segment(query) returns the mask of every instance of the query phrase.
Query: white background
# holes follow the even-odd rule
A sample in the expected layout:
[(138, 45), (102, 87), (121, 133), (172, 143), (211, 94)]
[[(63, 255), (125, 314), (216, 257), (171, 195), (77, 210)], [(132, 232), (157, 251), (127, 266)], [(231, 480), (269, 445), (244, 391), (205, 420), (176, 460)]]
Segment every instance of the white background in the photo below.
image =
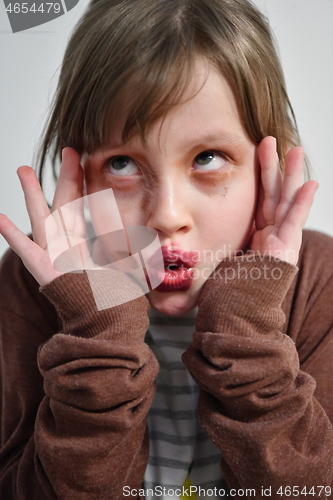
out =
[[(255, 2), (268, 17), (277, 39), (290, 97), (296, 114), (302, 139), (312, 165), (312, 178), (319, 181), (320, 187), (306, 227), (323, 231), (333, 236), (333, 162), (332, 158), (333, 124), (333, 0), (257, 0)], [(0, 123), (1, 143), (0, 212), (4, 213), (25, 233), (31, 230), (16, 170), (20, 165), (32, 163), (33, 153), (53, 95), (59, 68), (69, 35), (87, 5), (87, 0), (81, 0), (73, 10), (59, 18), (46, 24), (18, 33), (12, 33), (3, 2), (0, 0), (0, 66), (1, 70), (0, 89)], [(0, 235), (0, 256), (8, 246)], [(51, 201), (50, 189), (47, 200)]]

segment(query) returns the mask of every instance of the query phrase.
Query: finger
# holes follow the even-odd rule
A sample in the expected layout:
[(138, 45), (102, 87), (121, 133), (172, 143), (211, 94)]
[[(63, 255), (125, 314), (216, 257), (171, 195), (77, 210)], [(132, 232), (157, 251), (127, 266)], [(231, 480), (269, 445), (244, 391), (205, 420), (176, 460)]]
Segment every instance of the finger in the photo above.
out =
[(285, 174), (282, 188), (281, 199), (276, 211), (276, 224), (278, 225), (282, 224), (285, 218), (296, 199), (299, 190), (303, 183), (303, 167), (304, 155), (303, 148), (299, 147), (293, 147), (288, 153), (286, 157), (286, 163)]
[(59, 177), (56, 188), (52, 208), (53, 211), (66, 204), (83, 196), (83, 171), (80, 165), (80, 156), (73, 148), (67, 147), (62, 150), (62, 161), (60, 169)]
[(83, 171), (80, 162), (80, 155), (72, 148), (67, 147), (63, 149), (62, 156), (62, 162), (60, 170), (59, 178), (56, 189), (52, 206), (52, 212), (58, 212), (53, 214), (59, 222), (59, 234), (73, 235), (83, 237), (85, 233), (85, 226), (83, 208)]
[(264, 191), (261, 180), (259, 184), (258, 196), (257, 207), (255, 217), (255, 226), (258, 230), (262, 229), (267, 226), (266, 225), (266, 221), (264, 216), (263, 207), (263, 206), (265, 195)]
[(319, 186), (318, 182), (314, 181), (309, 181), (302, 185), (297, 194), (294, 202), (283, 222), (278, 232), (278, 236), (281, 240), (286, 241), (292, 239), (294, 235), (301, 231), (307, 220), (314, 198), (314, 196)]
[(264, 193), (264, 199), (262, 207), (262, 213), (265, 220), (265, 225), (273, 225), (275, 222), (276, 209), (279, 204), (281, 196), (282, 176), (279, 160), (276, 150), (276, 140), (274, 137), (268, 136), (261, 141), (258, 148), (258, 155), (261, 168), (261, 182)]
[(26, 267), (37, 280), (40, 284), (43, 277), (46, 278), (45, 276), (38, 278), (38, 265), (45, 257), (45, 252), (41, 247), (15, 226), (4, 214), (0, 214), (0, 232), (6, 240), (8, 244), (21, 259)]
[(34, 242), (43, 249), (46, 249), (45, 221), (50, 214), (50, 211), (46, 201), (39, 182), (33, 169), (27, 166), (23, 166), (16, 170), (23, 190), (27, 209), (31, 224), (32, 231)]

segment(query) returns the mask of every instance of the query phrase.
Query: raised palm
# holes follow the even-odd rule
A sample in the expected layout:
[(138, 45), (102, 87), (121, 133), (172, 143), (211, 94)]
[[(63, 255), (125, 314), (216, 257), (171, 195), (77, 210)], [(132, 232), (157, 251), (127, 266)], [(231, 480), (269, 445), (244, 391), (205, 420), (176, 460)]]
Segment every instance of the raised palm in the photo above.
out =
[(303, 160), (304, 156), (302, 147), (296, 147), (287, 152), (284, 177), (282, 176), (276, 151), (276, 145), (274, 137), (265, 137), (258, 147), (258, 157), (261, 169), (261, 178), (255, 222), (255, 226), (250, 243), (251, 250), (262, 255), (267, 255), (284, 260), (294, 265), (297, 263), (302, 239), (302, 229), (307, 219), (318, 184), (315, 180), (303, 183)]

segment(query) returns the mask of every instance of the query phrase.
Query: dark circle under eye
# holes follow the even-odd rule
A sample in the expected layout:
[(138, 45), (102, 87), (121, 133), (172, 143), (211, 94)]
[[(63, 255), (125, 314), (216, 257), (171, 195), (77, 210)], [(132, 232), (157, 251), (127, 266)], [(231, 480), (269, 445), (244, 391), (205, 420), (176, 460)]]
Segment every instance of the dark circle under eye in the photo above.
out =
[(215, 156), (214, 153), (207, 151), (200, 153), (196, 158), (196, 162), (200, 165), (206, 165), (213, 160), (214, 156)]
[(117, 156), (117, 157), (112, 159), (111, 163), (112, 167), (116, 170), (120, 170), (126, 167), (129, 161), (129, 157), (127, 156)]

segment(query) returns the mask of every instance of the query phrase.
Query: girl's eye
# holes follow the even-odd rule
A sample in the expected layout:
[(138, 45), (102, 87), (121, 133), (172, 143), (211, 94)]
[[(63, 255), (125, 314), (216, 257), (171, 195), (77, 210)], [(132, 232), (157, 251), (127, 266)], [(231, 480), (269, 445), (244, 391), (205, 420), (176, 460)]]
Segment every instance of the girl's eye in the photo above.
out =
[(116, 156), (107, 161), (106, 167), (111, 174), (117, 176), (126, 176), (138, 174), (140, 170), (136, 163), (128, 156)]
[(194, 163), (200, 168), (194, 168), (197, 170), (216, 170), (224, 166), (227, 162), (223, 155), (219, 153), (212, 151), (205, 151), (196, 156)]

